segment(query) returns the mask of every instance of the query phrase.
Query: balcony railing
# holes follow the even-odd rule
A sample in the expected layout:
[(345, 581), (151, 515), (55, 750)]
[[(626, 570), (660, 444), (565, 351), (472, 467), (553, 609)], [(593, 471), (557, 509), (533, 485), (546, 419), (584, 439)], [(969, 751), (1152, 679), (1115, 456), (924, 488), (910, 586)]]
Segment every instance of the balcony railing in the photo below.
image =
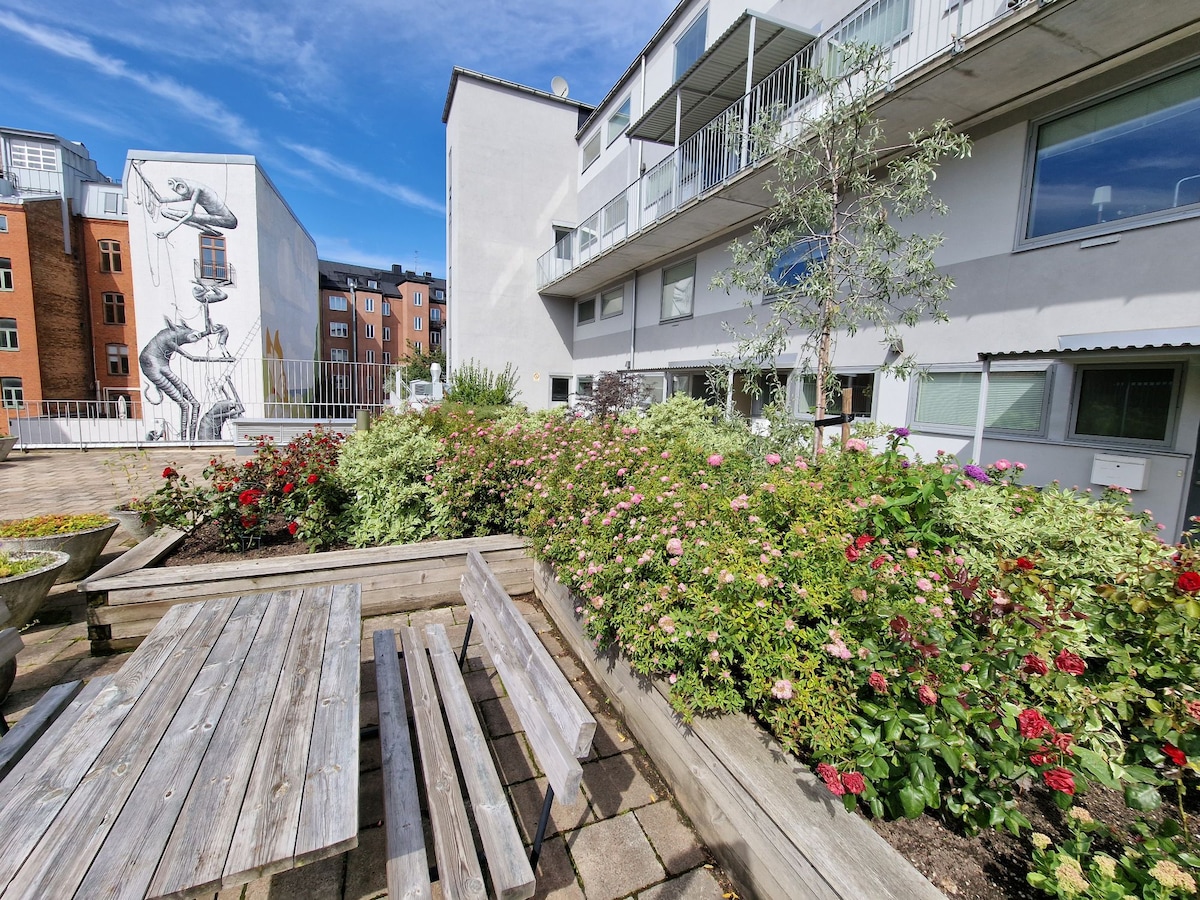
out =
[(783, 127), (786, 138), (801, 130), (812, 93), (803, 76), (805, 68), (835, 71), (841, 60), (840, 46), (851, 41), (880, 44), (889, 60), (893, 81), (941, 55), (959, 51), (965, 38), (1034, 0), (1009, 0), (997, 10), (994, 0), (870, 0), (846, 16), (679, 146), (674, 151), (563, 237), (537, 261), (537, 286), (540, 291), (616, 245), (650, 227), (695, 198), (717, 188), (770, 154), (774, 146), (756, 141), (754, 136), (765, 123)]

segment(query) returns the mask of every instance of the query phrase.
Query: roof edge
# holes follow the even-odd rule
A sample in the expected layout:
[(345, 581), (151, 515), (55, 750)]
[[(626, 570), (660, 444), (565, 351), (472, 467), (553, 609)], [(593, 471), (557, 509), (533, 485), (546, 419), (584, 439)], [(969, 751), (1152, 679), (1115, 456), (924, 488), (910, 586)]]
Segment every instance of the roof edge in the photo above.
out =
[(592, 113), (596, 109), (592, 105), (567, 97), (561, 97), (552, 93), (461, 67), (455, 65), (453, 69), (442, 116), (443, 125), (447, 123), (459, 77), (467, 77), (487, 84), (549, 100)]

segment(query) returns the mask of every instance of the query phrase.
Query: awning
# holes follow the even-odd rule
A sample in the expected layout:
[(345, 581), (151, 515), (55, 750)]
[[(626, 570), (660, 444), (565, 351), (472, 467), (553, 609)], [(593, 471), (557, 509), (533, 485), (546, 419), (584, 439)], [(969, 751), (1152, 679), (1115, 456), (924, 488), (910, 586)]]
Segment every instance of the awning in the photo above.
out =
[(756, 85), (815, 40), (816, 36), (747, 10), (701, 56), (669, 90), (665, 92), (629, 130), (630, 137), (663, 143), (675, 144), (676, 96), (680, 97), (680, 143), (697, 132), (746, 93), (746, 75), (748, 63), (752, 70), (751, 84)]
[(1180, 327), (1153, 329), (1086, 333), (1058, 336), (1058, 348), (1035, 350), (987, 351), (978, 353), (978, 358), (995, 360), (1051, 358), (1074, 353), (1120, 352), (1183, 349), (1200, 351), (1200, 327)]

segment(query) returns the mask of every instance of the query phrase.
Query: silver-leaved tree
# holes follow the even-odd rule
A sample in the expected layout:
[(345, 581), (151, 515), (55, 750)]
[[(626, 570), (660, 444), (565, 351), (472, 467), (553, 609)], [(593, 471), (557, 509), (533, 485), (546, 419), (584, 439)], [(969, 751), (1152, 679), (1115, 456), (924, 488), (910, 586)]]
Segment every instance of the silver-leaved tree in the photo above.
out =
[[(944, 307), (953, 283), (932, 261), (942, 235), (920, 234), (900, 226), (905, 219), (921, 213), (944, 215), (948, 210), (931, 189), (938, 165), (944, 158), (969, 156), (971, 143), (944, 119), (896, 144), (885, 143), (884, 126), (871, 110), (887, 85), (888, 63), (875, 47), (847, 44), (836, 51), (838, 57), (803, 72), (810, 90), (800, 122), (767, 109), (756, 126), (755, 141), (773, 155), (778, 170), (767, 186), (773, 195), (773, 208), (748, 236), (732, 244), (732, 266), (715, 280), (715, 286), (745, 291), (750, 312), (743, 326), (731, 328), (735, 344), (728, 363), (752, 376), (774, 372), (777, 358), (789, 347), (798, 350), (802, 370), (815, 376), (815, 407), (818, 419), (825, 414), (828, 399), (839, 390), (831, 365), (838, 336), (866, 327), (878, 328), (884, 344), (900, 347), (899, 330), (925, 319), (946, 321)], [(911, 355), (895, 354), (879, 368), (900, 376), (911, 374), (917, 365)], [(814, 447), (820, 447), (824, 435), (818, 426)]]

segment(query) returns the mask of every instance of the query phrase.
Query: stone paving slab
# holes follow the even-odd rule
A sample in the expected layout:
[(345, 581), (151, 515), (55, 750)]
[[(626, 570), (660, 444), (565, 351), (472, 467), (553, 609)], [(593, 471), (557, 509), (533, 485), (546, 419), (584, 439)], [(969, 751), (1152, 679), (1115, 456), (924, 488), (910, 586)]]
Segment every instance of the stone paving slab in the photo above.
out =
[(708, 869), (699, 868), (643, 891), (637, 895), (637, 900), (722, 900), (724, 893), (721, 887)]
[(664, 879), (665, 873), (637, 820), (632, 814), (625, 814), (589, 825), (568, 838), (568, 845), (581, 879), (586, 900), (616, 900)]
[(635, 815), (668, 873), (675, 875), (706, 863), (706, 855), (696, 835), (684, 821), (679, 813), (670, 801), (663, 800), (635, 810)]

